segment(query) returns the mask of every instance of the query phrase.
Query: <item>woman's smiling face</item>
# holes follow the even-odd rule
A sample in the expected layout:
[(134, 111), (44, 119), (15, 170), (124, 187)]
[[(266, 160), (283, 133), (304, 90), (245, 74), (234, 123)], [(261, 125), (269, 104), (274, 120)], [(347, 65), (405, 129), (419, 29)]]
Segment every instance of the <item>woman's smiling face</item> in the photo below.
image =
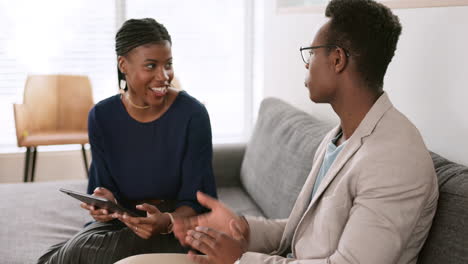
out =
[(163, 41), (139, 46), (133, 49), (126, 55), (118, 57), (119, 68), (125, 75), (129, 91), (135, 104), (143, 106), (159, 106), (163, 105), (168, 92), (168, 88), (173, 78), (174, 74), (172, 63), (172, 58), (171, 45), (169, 41)]

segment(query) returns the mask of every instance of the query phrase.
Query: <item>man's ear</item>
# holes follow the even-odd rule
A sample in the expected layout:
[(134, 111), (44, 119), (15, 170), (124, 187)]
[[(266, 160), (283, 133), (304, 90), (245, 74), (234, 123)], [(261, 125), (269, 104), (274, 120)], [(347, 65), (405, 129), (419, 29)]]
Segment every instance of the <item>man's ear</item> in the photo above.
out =
[(125, 74), (127, 71), (127, 63), (126, 58), (122, 56), (118, 56), (118, 66), (120, 71)]
[(341, 48), (336, 48), (332, 53), (333, 63), (335, 70), (336, 73), (341, 73), (346, 67), (348, 63), (348, 56), (347, 56), (345, 51)]

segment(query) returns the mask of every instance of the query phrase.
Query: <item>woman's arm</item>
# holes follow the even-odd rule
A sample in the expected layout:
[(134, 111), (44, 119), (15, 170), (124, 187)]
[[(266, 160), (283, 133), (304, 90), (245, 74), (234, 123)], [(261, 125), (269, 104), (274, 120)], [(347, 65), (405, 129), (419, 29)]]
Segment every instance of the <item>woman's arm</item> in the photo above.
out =
[[(107, 165), (104, 158), (105, 154), (103, 146), (101, 131), (96, 115), (96, 108), (94, 107), (90, 112), (88, 116), (88, 132), (92, 155), (92, 161), (90, 169), (90, 174), (87, 191), (90, 194), (103, 197), (113, 201), (116, 199), (115, 190)], [(88, 211), (89, 209), (90, 214), (96, 221), (105, 222), (112, 220), (113, 218), (106, 209), (97, 209), (90, 205), (84, 203), (80, 206)]]
[(88, 118), (88, 133), (92, 156), (92, 160), (90, 170), (88, 186), (87, 190), (88, 194), (92, 194), (97, 187), (104, 187), (109, 190), (115, 195), (116, 190), (115, 185), (111, 177), (105, 157), (106, 153), (103, 145), (103, 141), (102, 130), (100, 126), (97, 111), (95, 106), (90, 112)]
[(176, 207), (187, 206), (192, 208), (196, 213), (200, 213), (205, 210), (198, 202), (196, 196), (197, 191), (201, 191), (213, 197), (217, 198), (216, 187), (212, 166), (212, 159), (213, 153), (211, 127), (208, 113), (203, 105), (198, 113), (193, 115), (189, 122), (186, 135), (186, 149), (182, 164), (182, 183), (177, 198), (178, 202)]

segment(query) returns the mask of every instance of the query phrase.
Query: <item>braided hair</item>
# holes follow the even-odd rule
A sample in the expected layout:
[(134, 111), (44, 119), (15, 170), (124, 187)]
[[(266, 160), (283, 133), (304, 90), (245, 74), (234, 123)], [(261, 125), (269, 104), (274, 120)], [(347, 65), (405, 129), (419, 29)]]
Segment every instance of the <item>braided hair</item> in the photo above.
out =
[[(160, 43), (164, 41), (168, 41), (172, 44), (171, 38), (166, 28), (155, 20), (151, 18), (144, 18), (142, 19), (130, 19), (126, 21), (118, 31), (115, 37), (115, 49), (117, 56), (125, 56), (133, 49), (139, 46), (152, 43)], [(118, 77), (118, 83), (125, 79), (125, 75), (120, 70), (117, 65)], [(125, 91), (129, 88), (125, 85)]]

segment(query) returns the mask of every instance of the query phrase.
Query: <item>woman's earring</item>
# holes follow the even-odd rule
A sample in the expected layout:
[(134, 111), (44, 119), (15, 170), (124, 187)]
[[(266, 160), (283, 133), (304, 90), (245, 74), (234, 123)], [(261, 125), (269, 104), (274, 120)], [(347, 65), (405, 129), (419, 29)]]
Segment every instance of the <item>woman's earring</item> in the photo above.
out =
[(124, 90), (126, 87), (126, 80), (122, 79), (120, 81), (119, 87), (120, 85), (120, 89)]

